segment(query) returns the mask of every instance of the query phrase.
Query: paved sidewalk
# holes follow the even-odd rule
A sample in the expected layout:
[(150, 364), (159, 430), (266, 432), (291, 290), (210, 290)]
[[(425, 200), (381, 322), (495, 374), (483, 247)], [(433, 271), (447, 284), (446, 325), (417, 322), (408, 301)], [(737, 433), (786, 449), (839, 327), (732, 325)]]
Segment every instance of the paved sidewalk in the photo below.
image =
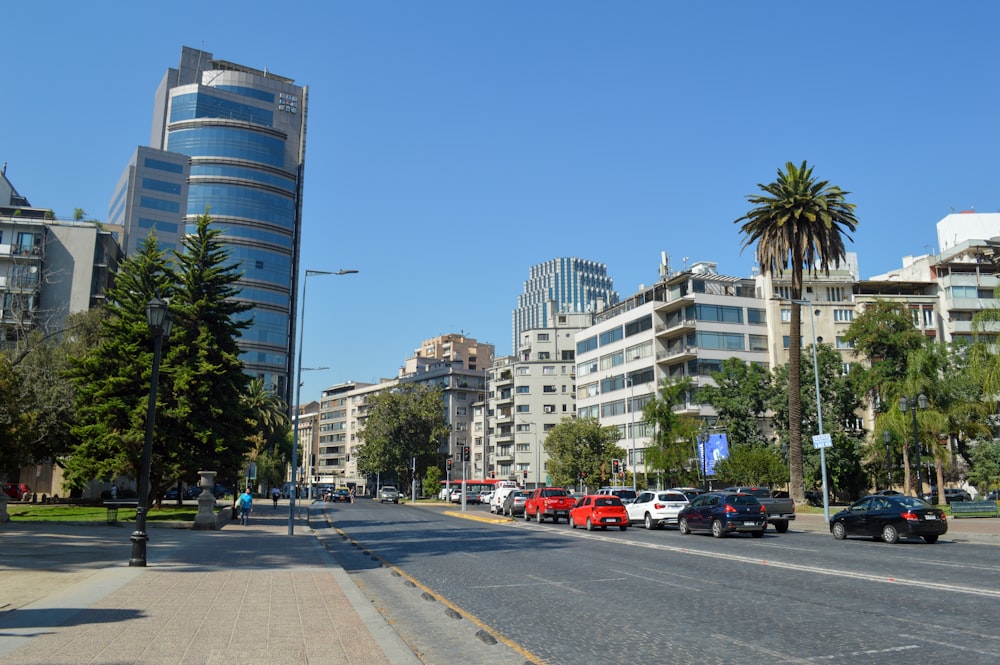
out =
[[(288, 536), (288, 504), (273, 508), (269, 502), (257, 506), (248, 527), (231, 521), (220, 531), (150, 528), (146, 568), (129, 568), (131, 524), (120, 527), (6, 523), (0, 529), (0, 663), (32, 664), (107, 663), (280, 665), (301, 664), (416, 665), (420, 661), (319, 544), (304, 520), (297, 520), (294, 536)], [(326, 528), (325, 520), (317, 520), (316, 528)]]

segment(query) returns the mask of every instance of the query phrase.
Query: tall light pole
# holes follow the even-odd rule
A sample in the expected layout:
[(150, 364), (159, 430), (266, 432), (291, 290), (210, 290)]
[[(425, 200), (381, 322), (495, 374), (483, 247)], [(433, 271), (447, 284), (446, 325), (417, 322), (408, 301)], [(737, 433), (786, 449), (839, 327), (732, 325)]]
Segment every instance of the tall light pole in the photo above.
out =
[(886, 452), (887, 478), (887, 489), (892, 489), (892, 472), (891, 449), (891, 442), (892, 438), (891, 434), (888, 430), (884, 430), (883, 436), (885, 444)]
[(301, 391), (302, 383), (301, 379), (305, 315), (306, 307), (306, 290), (309, 276), (317, 275), (337, 275), (354, 274), (359, 271), (351, 269), (333, 272), (307, 269), (304, 274), (302, 294), (297, 364), (296, 377), (296, 392), (295, 419), (293, 431), (293, 442), (291, 466), (291, 483), (288, 525), (288, 535), (294, 535), (294, 526), (297, 485), (296, 474), (298, 461), (297, 454), (299, 443), (299, 430)]
[(131, 535), (132, 549), (129, 565), (142, 567), (146, 566), (146, 547), (148, 540), (146, 529), (146, 521), (149, 504), (151, 465), (151, 453), (155, 413), (156, 397), (163, 339), (169, 337), (172, 326), (172, 316), (166, 301), (155, 296), (146, 305), (146, 317), (154, 341), (152, 366), (144, 443), (140, 461), (138, 495), (137, 501), (135, 529)]
[(637, 471), (636, 450), (635, 427), (634, 394), (634, 377), (626, 376), (625, 379), (630, 388), (629, 410), (631, 414), (631, 465), (633, 476), (633, 481), (632, 486), (633, 492), (637, 492), (637, 485), (636, 481)]
[[(813, 344), (812, 351), (813, 359), (818, 428), (818, 433), (821, 438), (824, 433), (823, 426), (817, 350), (818, 342), (815, 329), (815, 312), (811, 302), (807, 300), (791, 300), (795, 304), (809, 306)], [(828, 524), (830, 519), (827, 474), (825, 459), (825, 450), (826, 444), (821, 441), (819, 446), (821, 461), (824, 519)]]
[(928, 405), (928, 399), (924, 393), (920, 393), (916, 398), (908, 398), (905, 396), (900, 397), (900, 410), (904, 413), (909, 409), (912, 413), (913, 435), (915, 450), (915, 459), (917, 474), (917, 498), (922, 498), (921, 449), (919, 438), (917, 415), (917, 408), (926, 409)]

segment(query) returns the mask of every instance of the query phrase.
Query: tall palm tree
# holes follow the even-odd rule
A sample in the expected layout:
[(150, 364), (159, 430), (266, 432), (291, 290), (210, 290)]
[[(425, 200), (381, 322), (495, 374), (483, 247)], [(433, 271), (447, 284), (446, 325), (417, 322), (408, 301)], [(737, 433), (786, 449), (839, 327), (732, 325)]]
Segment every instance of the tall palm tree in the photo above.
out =
[(289, 421), (285, 404), (283, 400), (270, 390), (266, 389), (262, 379), (254, 378), (249, 381), (245, 392), (242, 396), (242, 400), (250, 412), (251, 425), (256, 435), (257, 440), (251, 455), (255, 458), (265, 447), (273, 449), (278, 437), (288, 430)]
[(744, 235), (743, 250), (756, 242), (756, 258), (763, 275), (780, 276), (789, 268), (791, 275), (791, 311), (789, 357), (789, 448), (790, 494), (797, 503), (805, 502), (803, 483), (800, 372), (801, 344), (801, 315), (798, 303), (801, 299), (804, 271), (809, 270), (814, 277), (820, 269), (828, 275), (831, 266), (837, 267), (846, 256), (844, 237), (851, 239), (844, 231), (855, 231), (857, 223), (854, 213), (855, 205), (846, 201), (847, 192), (824, 181), (817, 181), (813, 176), (813, 171), (804, 160), (799, 168), (789, 161), (783, 173), (779, 168), (777, 181), (767, 184), (757, 184), (762, 193), (746, 196), (753, 208), (735, 221)]

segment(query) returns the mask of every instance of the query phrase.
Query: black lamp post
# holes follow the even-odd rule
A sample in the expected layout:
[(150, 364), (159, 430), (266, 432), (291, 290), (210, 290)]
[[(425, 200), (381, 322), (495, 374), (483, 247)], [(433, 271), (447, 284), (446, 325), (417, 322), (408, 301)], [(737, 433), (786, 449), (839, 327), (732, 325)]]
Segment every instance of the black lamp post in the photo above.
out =
[(702, 427), (698, 433), (697, 438), (699, 444), (702, 469), (703, 490), (707, 492), (709, 489), (709, 485), (707, 467), (707, 449), (708, 433), (703, 423)]
[(921, 449), (919, 438), (917, 415), (917, 408), (926, 409), (928, 405), (928, 399), (924, 393), (920, 393), (916, 398), (908, 398), (905, 396), (900, 397), (900, 410), (905, 413), (908, 409), (912, 412), (913, 434), (915, 449), (915, 454), (917, 489), (917, 498), (921, 498), (922, 491), (921, 454)]
[(148, 401), (146, 427), (140, 467), (135, 529), (131, 535), (132, 548), (129, 566), (146, 566), (146, 546), (148, 539), (146, 531), (146, 519), (149, 505), (151, 453), (155, 413), (156, 396), (163, 339), (169, 337), (172, 326), (172, 318), (165, 300), (155, 297), (149, 301), (146, 307), (147, 322), (153, 335), (154, 346), (153, 351), (153, 360)]
[(886, 452), (887, 478), (887, 489), (892, 489), (892, 472), (891, 449), (891, 434), (887, 429), (883, 434), (885, 444)]

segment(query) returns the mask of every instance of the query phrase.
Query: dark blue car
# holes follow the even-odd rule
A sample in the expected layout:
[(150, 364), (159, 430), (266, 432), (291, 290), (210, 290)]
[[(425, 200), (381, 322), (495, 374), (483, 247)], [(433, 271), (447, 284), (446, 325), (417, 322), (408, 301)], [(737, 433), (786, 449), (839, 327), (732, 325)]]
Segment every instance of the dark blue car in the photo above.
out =
[(707, 532), (720, 539), (730, 533), (748, 533), (757, 538), (762, 537), (767, 526), (767, 512), (761, 503), (753, 495), (733, 492), (709, 492), (698, 496), (678, 514), (678, 524), (680, 532), (685, 535), (695, 532)]

